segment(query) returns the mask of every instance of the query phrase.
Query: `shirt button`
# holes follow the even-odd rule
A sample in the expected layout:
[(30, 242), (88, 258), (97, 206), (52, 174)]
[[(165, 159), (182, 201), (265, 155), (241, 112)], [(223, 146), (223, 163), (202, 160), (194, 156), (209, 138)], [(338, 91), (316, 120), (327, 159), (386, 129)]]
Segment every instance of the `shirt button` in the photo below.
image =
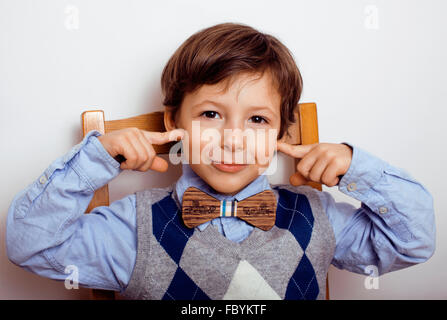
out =
[(39, 180), (39, 181), (41, 184), (45, 184), (47, 181), (47, 179), (45, 175), (42, 175)]
[(350, 191), (355, 191), (356, 189), (356, 184), (357, 183), (353, 182), (349, 184), (348, 183), (347, 189)]
[(385, 207), (380, 207), (379, 210), (380, 213), (383, 214), (387, 213), (388, 211), (389, 210)]

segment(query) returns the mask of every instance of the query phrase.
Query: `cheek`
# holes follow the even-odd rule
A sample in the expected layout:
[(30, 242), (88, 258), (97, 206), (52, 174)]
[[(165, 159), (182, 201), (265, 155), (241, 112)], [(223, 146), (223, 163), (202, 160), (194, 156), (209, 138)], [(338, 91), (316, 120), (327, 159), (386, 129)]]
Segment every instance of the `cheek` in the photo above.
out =
[(257, 132), (255, 144), (250, 148), (250, 152), (255, 156), (257, 164), (263, 166), (268, 165), (272, 159), (275, 153), (277, 140), (277, 135), (278, 131), (275, 129), (266, 129), (261, 133)]
[(231, 151), (227, 148), (223, 148), (222, 143), (222, 133), (218, 130), (214, 128), (195, 128), (192, 125), (192, 128), (185, 128), (188, 133), (188, 147), (190, 164), (210, 164), (211, 160), (229, 163), (233, 162), (240, 163), (256, 164), (262, 166), (268, 165), (273, 158), (276, 148), (277, 130), (273, 129), (254, 130), (252, 134), (248, 134), (243, 138), (244, 142), (244, 148), (239, 151)]
[(214, 128), (210, 128), (196, 127), (193, 125), (188, 132), (188, 149), (190, 157), (190, 163), (195, 164), (210, 164), (212, 159), (220, 162), (221, 139), (221, 135), (219, 131)]

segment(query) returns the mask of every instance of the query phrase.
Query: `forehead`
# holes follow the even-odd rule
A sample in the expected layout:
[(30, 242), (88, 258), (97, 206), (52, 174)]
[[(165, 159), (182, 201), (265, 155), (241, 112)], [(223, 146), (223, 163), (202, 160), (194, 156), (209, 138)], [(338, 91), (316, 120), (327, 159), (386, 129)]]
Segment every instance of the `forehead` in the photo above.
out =
[(267, 71), (262, 74), (258, 73), (242, 73), (226, 79), (214, 85), (203, 85), (196, 90), (185, 97), (193, 104), (199, 103), (206, 100), (217, 100), (223, 103), (237, 103), (241, 105), (267, 105), (275, 109), (279, 109), (280, 103), (280, 96), (272, 79), (270, 72)]

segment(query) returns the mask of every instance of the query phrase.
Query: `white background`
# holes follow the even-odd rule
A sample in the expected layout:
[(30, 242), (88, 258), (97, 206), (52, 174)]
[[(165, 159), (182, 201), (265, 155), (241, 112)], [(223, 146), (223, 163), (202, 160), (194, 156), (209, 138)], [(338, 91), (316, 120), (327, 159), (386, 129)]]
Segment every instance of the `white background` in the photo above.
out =
[[(232, 1), (122, 1), (0, 0), (0, 146), (2, 177), (0, 188), (0, 298), (75, 299), (88, 297), (88, 290), (66, 290), (63, 283), (38, 277), (15, 266), (7, 259), (4, 242), (6, 214), (14, 195), (38, 178), (49, 164), (81, 140), (80, 114), (87, 109), (103, 109), (108, 119), (128, 117), (161, 109), (160, 75), (163, 67), (176, 48), (189, 36), (200, 29), (222, 22), (241, 22), (277, 36), (293, 53), (305, 79), (302, 102), (317, 101), (321, 142), (350, 142), (398, 167), (405, 169), (431, 192), (434, 198), (437, 229), (437, 248), (433, 257), (426, 263), (379, 277), (379, 290), (367, 290), (364, 285), (365, 276), (330, 268), (331, 299), (447, 299), (445, 263), (447, 259), (446, 230), (447, 225), (445, 188), (446, 138), (443, 127), (447, 114), (445, 95), (447, 67), (446, 58), (447, 2), (440, 0), (392, 0)], [(126, 172), (110, 183), (112, 201), (143, 188), (168, 185), (179, 175), (179, 168), (173, 168), (169, 174)], [(360, 205), (357, 200), (349, 198), (334, 188), (326, 188), (338, 200)], [(274, 181), (288, 181), (284, 170)]]

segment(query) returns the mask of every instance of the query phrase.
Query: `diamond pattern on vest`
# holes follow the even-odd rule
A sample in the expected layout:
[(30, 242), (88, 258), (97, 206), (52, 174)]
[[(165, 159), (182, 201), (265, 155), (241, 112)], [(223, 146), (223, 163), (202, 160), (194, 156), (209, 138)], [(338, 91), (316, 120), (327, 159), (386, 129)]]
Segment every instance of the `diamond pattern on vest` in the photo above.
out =
[(232, 279), (229, 287), (223, 298), (223, 300), (264, 300), (280, 300), (280, 297), (266, 281), (258, 271), (246, 260), (241, 260)]
[(185, 246), (190, 237), (193, 233), (193, 229), (185, 228), (180, 216), (180, 210), (170, 195), (164, 198), (152, 206), (153, 233), (157, 240), (160, 244), (178, 265)]
[[(314, 269), (305, 252), (311, 238), (314, 223), (314, 219), (310, 205), (306, 196), (283, 189), (275, 188), (279, 195), (275, 225), (279, 228), (286, 229), (292, 234), (303, 250), (303, 254), (294, 273), (288, 283), (284, 299), (297, 299), (301, 300), (316, 299), (319, 293), (319, 288)], [(170, 194), (152, 206), (152, 221), (153, 233), (156, 239), (163, 248), (177, 265), (177, 269), (165, 294), (163, 299), (184, 299), (188, 300), (199, 299), (210, 299), (206, 294), (185, 272), (179, 265), (184, 249), (194, 231), (184, 226), (180, 216), (180, 210)], [(250, 264), (262, 279), (260, 272)], [(263, 285), (270, 286), (267, 282)], [(233, 276), (237, 275), (236, 271)]]
[(169, 287), (166, 292), (162, 300), (209, 300), (209, 297), (192, 281), (182, 269), (183, 268), (178, 267)]
[(274, 188), (278, 191), (279, 197), (275, 226), (289, 230), (295, 237), (304, 251), (303, 255), (297, 268), (290, 280), (287, 289), (285, 297), (286, 300), (302, 300), (317, 299), (319, 292), (319, 287), (316, 278), (315, 272), (313, 267), (306, 255), (306, 249), (309, 243), (313, 229), (314, 219), (308, 199), (303, 195), (294, 193), (284, 189)]
[(152, 216), (153, 234), (159, 243), (177, 265), (177, 269), (174, 275), (170, 285), (162, 299), (166, 299), (173, 300), (209, 300), (209, 298), (187, 275), (179, 266), (180, 259), (187, 242), (195, 230), (184, 227), (179, 214), (180, 210), (177, 205), (170, 194), (152, 206)]

